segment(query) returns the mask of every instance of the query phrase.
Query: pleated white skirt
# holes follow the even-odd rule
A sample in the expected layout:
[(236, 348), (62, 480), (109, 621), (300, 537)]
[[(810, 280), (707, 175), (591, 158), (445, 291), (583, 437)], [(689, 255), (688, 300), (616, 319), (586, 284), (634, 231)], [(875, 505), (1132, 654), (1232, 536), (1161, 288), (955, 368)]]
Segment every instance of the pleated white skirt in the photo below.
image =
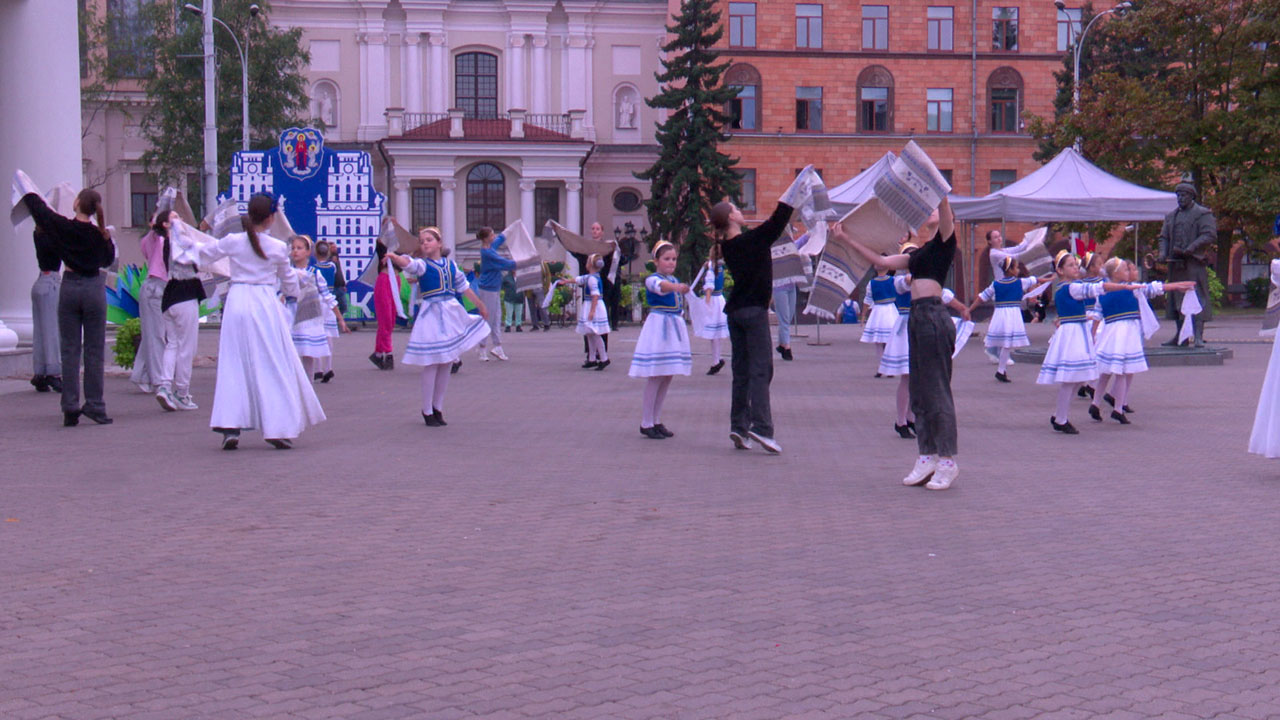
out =
[(657, 377), (671, 375), (691, 375), (692, 361), (689, 338), (682, 315), (652, 310), (646, 318), (636, 344), (628, 374), (632, 377)]
[(1092, 381), (1099, 376), (1089, 323), (1072, 322), (1062, 324), (1050, 339), (1047, 352), (1036, 380), (1037, 384), (1075, 383)]
[(859, 341), (866, 343), (888, 343), (893, 333), (899, 314), (897, 307), (894, 303), (873, 304)]
[(1272, 458), (1280, 457), (1280, 333), (1277, 333), (1259, 398), (1249, 443), (1249, 452)]

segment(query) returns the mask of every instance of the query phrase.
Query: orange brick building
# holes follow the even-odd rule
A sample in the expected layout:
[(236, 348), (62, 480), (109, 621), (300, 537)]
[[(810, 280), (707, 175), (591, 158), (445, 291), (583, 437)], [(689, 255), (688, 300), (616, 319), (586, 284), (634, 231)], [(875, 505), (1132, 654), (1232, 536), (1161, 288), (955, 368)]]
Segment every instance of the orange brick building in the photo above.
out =
[(1072, 8), (1059, 12), (1049, 0), (872, 0), (865, 2), (725, 1), (718, 3), (725, 29), (721, 47), (730, 64), (724, 82), (740, 88), (739, 98), (729, 108), (735, 119), (723, 151), (738, 158), (744, 178), (744, 213), (753, 218), (767, 215), (798, 169), (812, 162), (832, 188), (913, 139), (929, 153), (960, 195), (983, 195), (1023, 177), (1041, 166), (1031, 158), (1037, 144), (1025, 131), (1024, 112), (1050, 116), (1056, 88), (1054, 76), (1079, 29), (1080, 10)]

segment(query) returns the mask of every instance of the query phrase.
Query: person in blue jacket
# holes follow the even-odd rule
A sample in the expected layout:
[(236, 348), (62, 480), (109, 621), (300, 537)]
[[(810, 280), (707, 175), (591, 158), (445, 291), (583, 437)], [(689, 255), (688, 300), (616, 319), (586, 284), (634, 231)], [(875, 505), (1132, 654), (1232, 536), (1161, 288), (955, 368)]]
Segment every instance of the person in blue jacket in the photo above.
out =
[(482, 245), (480, 269), (477, 274), (476, 293), (488, 312), (488, 323), (490, 327), (490, 336), (480, 344), (480, 359), (488, 362), (490, 351), (497, 360), (505, 361), (509, 359), (503, 350), (501, 342), (502, 327), (501, 322), (501, 289), (503, 274), (516, 268), (516, 262), (504, 257), (497, 252), (506, 240), (503, 234), (495, 234), (491, 227), (481, 227), (476, 236)]

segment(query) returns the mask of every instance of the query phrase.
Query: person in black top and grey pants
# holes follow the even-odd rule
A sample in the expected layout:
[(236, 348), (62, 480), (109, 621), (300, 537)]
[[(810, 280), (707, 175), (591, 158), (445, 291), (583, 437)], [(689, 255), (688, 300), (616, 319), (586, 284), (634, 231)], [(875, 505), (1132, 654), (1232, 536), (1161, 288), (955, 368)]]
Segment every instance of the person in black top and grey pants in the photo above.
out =
[(727, 269), (735, 282), (725, 306), (731, 342), (732, 397), (730, 438), (738, 449), (749, 449), (753, 439), (770, 453), (781, 453), (781, 447), (775, 440), (771, 414), (769, 388), (773, 374), (771, 333), (768, 322), (768, 308), (772, 295), (772, 269), (771, 246), (784, 232), (793, 212), (793, 206), (780, 202), (768, 220), (754, 228), (743, 231), (745, 221), (739, 209), (731, 202), (720, 202), (711, 209), (710, 222)]
[[(58, 315), (62, 368), (62, 408), (65, 426), (76, 426), (81, 414), (99, 424), (110, 424), (103, 397), (106, 310), (105, 279), (100, 270), (111, 265), (116, 255), (115, 247), (104, 225), (101, 196), (95, 191), (86, 188), (78, 194), (75, 203), (75, 219), (68, 219), (50, 209), (38, 194), (29, 193), (22, 198), (39, 230), (47, 235), (50, 245), (66, 268), (59, 293)], [(80, 405), (80, 369), (83, 350), (85, 405)]]
[(31, 289), (33, 329), (33, 376), (31, 383), (38, 392), (62, 392), (61, 375), (61, 362), (57, 312), (61, 281), (60, 275), (61, 261), (48, 235), (36, 228), (33, 235), (39, 274)]

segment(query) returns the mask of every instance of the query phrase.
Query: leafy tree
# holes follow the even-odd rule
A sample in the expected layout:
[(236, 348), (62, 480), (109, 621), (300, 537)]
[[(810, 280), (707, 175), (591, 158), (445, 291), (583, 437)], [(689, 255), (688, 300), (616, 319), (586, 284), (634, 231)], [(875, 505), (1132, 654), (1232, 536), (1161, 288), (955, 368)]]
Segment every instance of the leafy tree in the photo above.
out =
[(735, 88), (720, 85), (728, 63), (719, 61), (714, 47), (724, 34), (719, 15), (712, 0), (684, 0), (675, 24), (666, 28), (675, 37), (664, 47), (663, 71), (654, 75), (663, 87), (658, 95), (645, 101), (650, 107), (665, 109), (670, 113), (655, 135), (661, 149), (656, 164), (635, 176), (651, 183), (650, 199), (645, 202), (652, 232), (650, 241), (669, 240), (681, 248), (678, 275), (691, 278), (708, 253), (710, 241), (707, 214), (715, 203), (740, 193), (740, 178), (732, 168), (738, 161), (718, 151), (718, 145), (729, 138), (723, 131), (728, 118), (721, 109), (738, 94)]
[(1280, 0), (1140, 0), (1126, 17), (1100, 20), (1091, 32), (1082, 58), (1080, 114), (1070, 114), (1070, 55), (1058, 77), (1059, 91), (1054, 119), (1031, 118), (1030, 131), (1041, 139), (1039, 159), (1045, 160), (1080, 136), (1086, 157), (1109, 171), (1138, 183), (1169, 187), (1185, 172), (1189, 172), (1201, 193), (1201, 202), (1214, 209), (1219, 221), (1218, 270), (1223, 274), (1237, 231), (1257, 244), (1270, 237), (1273, 218), (1280, 209), (1280, 154), (1273, 151), (1280, 141)]
[[(149, 171), (161, 183), (172, 183), (203, 166), (204, 93), (201, 18), (181, 11), (182, 0), (152, 3), (145, 12), (153, 33), (150, 40), (154, 53), (155, 70), (145, 85), (150, 104), (141, 125), (152, 146), (142, 157)], [(215, 5), (215, 15), (229, 26), (249, 57), (250, 147), (259, 148), (274, 146), (284, 128), (308, 124), (308, 87), (302, 73), (309, 61), (309, 54), (301, 46), (302, 28), (283, 29), (270, 26), (266, 19), (271, 10), (268, 0), (256, 0), (262, 11), (255, 18), (249, 11), (250, 0), (219, 0)], [(242, 119), (242, 67), (235, 44), (224, 28), (216, 25), (214, 34), (217, 63), (217, 123), (219, 187), (228, 186), (231, 154), (241, 149)], [(193, 188), (187, 195), (200, 197)]]

